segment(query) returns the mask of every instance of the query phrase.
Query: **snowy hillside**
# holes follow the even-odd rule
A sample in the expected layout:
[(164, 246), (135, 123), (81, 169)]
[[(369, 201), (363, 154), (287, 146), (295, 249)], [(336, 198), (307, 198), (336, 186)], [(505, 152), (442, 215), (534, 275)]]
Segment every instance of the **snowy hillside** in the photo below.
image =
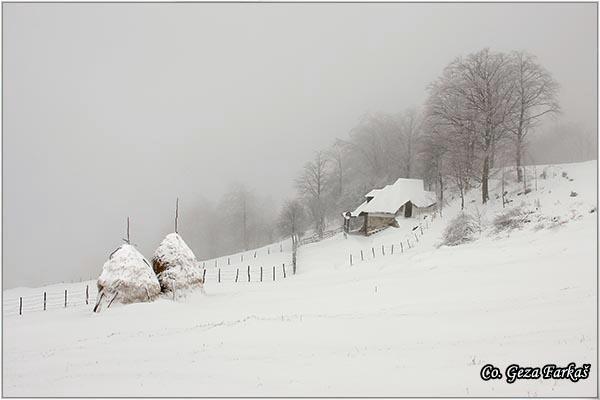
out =
[[(414, 238), (415, 219), (369, 237), (337, 235), (333, 238), (299, 248), (297, 274), (284, 279), (244, 282), (206, 280), (206, 295), (197, 293), (177, 302), (163, 297), (155, 302), (118, 306), (96, 315), (86, 306), (4, 317), (3, 391), (5, 396), (579, 396), (596, 397), (597, 211), (596, 161), (546, 167), (546, 178), (529, 183), (530, 192), (525, 195), (521, 184), (508, 184), (509, 208), (518, 207), (528, 212), (528, 218), (519, 229), (496, 232), (493, 220), (504, 210), (495, 195), (502, 193), (499, 180), (491, 181), (491, 203), (482, 207), (476, 189), (467, 198), (466, 211), (481, 216), (481, 234), (470, 243), (451, 247), (439, 245), (445, 226), (460, 210), (460, 200), (454, 199), (443, 210), (443, 216), (425, 224), (425, 229)], [(593, 364), (591, 378), (574, 383), (567, 380), (482, 381), (479, 370), (488, 362), (503, 369), (513, 362), (525, 366), (566, 365), (570, 362)], [(274, 243), (276, 262), (286, 262), (289, 251)], [(3, 292), (4, 300), (17, 295), (17, 289)]]

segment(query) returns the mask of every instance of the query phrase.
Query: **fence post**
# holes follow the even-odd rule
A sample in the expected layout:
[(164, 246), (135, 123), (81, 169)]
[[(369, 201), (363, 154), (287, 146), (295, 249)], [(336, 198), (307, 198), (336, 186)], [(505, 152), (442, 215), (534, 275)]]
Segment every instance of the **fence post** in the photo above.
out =
[(247, 273), (248, 275), (248, 282), (252, 281), (251, 280), (250, 271), (250, 265), (248, 265)]
[(219, 267), (218, 272), (218, 283), (222, 282), (221, 281), (221, 271)]
[(361, 261), (364, 261), (363, 250), (360, 250), (361, 257)]
[(350, 266), (352, 266), (353, 265), (352, 254), (350, 254)]
[(375, 258), (375, 254), (374, 247), (372, 247), (372, 250), (373, 258)]
[(263, 268), (261, 265), (260, 270), (260, 282), (264, 281), (263, 280)]
[(403, 245), (401, 241), (400, 243), (401, 249), (401, 253), (403, 253)]
[(407, 243), (409, 248), (411, 248), (409, 238), (407, 238)]
[(385, 255), (384, 246), (382, 243), (382, 255), (386, 256)]
[(19, 315), (22, 315), (22, 297), (20, 297), (19, 300)]
[(235, 282), (238, 282), (239, 272), (239, 268), (237, 268), (236, 271), (236, 275)]
[(86, 305), (90, 304), (89, 303), (89, 285), (86, 285)]
[(286, 276), (285, 263), (283, 263), (282, 266), (283, 273), (283, 277), (286, 278)]
[(254, 258), (256, 258), (256, 250), (254, 253)]
[(228, 257), (227, 260), (228, 265), (230, 265), (230, 257)]
[(292, 256), (292, 261), (293, 273), (295, 276), (296, 272), (296, 267), (297, 263), (296, 254), (296, 249), (293, 249)]
[(44, 292), (43, 297), (43, 309), (45, 312), (46, 308), (46, 292)]
[(67, 305), (67, 289), (65, 289), (65, 297), (64, 306), (66, 309)]
[(203, 272), (203, 276), (202, 280), (203, 278), (203, 283), (204, 283), (206, 282), (205, 277), (206, 273), (206, 269), (204, 269)]
[(391, 247), (391, 255), (395, 254), (394, 253), (394, 244), (392, 244)]
[(275, 266), (274, 265), (272, 270), (273, 272), (273, 281), (275, 281)]
[(243, 252), (241, 255), (241, 262), (243, 262)]

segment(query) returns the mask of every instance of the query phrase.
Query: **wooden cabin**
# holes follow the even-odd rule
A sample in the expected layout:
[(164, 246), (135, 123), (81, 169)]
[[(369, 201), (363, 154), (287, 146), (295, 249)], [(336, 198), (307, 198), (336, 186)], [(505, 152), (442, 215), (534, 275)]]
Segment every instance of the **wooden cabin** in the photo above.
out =
[[(343, 212), (345, 232), (350, 233), (354, 232), (369, 236), (390, 226), (399, 227), (398, 218), (412, 218), (430, 210), (436, 205), (436, 193), (425, 191), (423, 181), (419, 179), (408, 179), (400, 178), (396, 182), (381, 189), (374, 189), (365, 195), (365, 201), (353, 211)], [(355, 225), (359, 225), (359, 229), (352, 229)]]

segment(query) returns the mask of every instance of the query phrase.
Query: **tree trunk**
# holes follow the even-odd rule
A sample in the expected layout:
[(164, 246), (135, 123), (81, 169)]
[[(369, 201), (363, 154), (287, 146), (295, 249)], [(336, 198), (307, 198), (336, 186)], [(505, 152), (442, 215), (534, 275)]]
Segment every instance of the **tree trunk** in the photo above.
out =
[(341, 197), (343, 193), (343, 173), (341, 155), (340, 158), (338, 162), (339, 176), (339, 193), (338, 197)]
[(505, 173), (505, 169), (503, 166), (502, 171), (502, 205), (504, 209), (505, 207)]
[(486, 153), (483, 163), (482, 180), (482, 203), (485, 204), (489, 199), (488, 183), (489, 173), (489, 157)]
[(489, 169), (494, 168), (495, 157), (496, 147), (496, 142), (493, 137), (491, 140), (491, 151), (488, 163), (488, 172), (489, 170)]
[(442, 214), (443, 202), (444, 198), (443, 194), (444, 190), (443, 185), (443, 180), (441, 172), (439, 172), (438, 175), (440, 190), (440, 217)]
[(522, 182), (523, 178), (521, 167), (522, 143), (522, 137), (521, 132), (518, 132), (517, 136), (516, 149), (516, 160), (517, 178), (517, 182)]

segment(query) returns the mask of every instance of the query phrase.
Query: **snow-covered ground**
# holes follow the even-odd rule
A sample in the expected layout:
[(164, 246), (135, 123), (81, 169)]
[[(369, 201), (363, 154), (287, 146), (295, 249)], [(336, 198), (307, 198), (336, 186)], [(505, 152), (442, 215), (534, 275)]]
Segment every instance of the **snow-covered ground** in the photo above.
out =
[[(548, 179), (538, 179), (538, 190), (518, 195), (522, 187), (509, 184), (510, 205), (538, 206), (537, 218), (519, 230), (496, 234), (485, 228), (478, 241), (454, 247), (438, 246), (445, 225), (460, 209), (455, 199), (444, 210), (444, 216), (433, 221), (413, 248), (398, 251), (399, 243), (409, 237), (413, 222), (367, 237), (338, 235), (332, 239), (300, 247), (298, 273), (285, 279), (218, 284), (208, 279), (205, 295), (198, 293), (178, 301), (162, 298), (155, 302), (113, 307), (95, 315), (85, 306), (4, 317), (3, 390), (4, 396), (589, 396), (597, 396), (596, 328), (597, 324), (597, 181), (595, 161), (548, 168)], [(576, 383), (565, 380), (482, 381), (480, 368), (489, 362), (503, 369), (513, 362), (523, 366), (566, 365), (571, 362), (592, 364), (592, 375)], [(503, 208), (495, 197), (500, 183), (494, 181), (490, 205), (481, 206), (477, 190), (469, 194), (466, 211), (479, 213), (484, 221), (491, 221)], [(16, 290), (4, 292), (4, 299), (16, 296)], [(349, 266), (349, 255), (353, 253), (353, 265)]]

